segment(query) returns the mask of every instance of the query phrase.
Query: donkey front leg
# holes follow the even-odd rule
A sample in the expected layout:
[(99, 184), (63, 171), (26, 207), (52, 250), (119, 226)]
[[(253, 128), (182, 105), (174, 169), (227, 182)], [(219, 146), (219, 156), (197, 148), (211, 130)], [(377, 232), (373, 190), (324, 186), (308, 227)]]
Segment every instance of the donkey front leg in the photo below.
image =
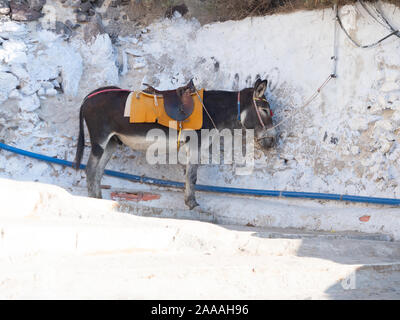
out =
[(185, 190), (185, 203), (190, 209), (191, 210), (197, 206), (199, 206), (200, 205), (196, 202), (195, 195), (195, 185), (197, 181), (197, 176), (198, 164), (192, 164), (190, 162), (186, 165), (186, 169)]

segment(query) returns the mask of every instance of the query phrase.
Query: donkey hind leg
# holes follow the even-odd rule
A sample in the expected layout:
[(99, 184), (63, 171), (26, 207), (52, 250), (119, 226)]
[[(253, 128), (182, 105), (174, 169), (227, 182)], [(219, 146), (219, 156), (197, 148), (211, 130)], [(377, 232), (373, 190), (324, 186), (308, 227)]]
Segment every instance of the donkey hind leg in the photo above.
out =
[(101, 189), (100, 183), (106, 166), (115, 150), (117, 145), (118, 145), (117, 140), (112, 136), (108, 141), (104, 149), (98, 144), (94, 144), (91, 151), (88, 162), (86, 170), (87, 182), (88, 193), (89, 197), (102, 198)]

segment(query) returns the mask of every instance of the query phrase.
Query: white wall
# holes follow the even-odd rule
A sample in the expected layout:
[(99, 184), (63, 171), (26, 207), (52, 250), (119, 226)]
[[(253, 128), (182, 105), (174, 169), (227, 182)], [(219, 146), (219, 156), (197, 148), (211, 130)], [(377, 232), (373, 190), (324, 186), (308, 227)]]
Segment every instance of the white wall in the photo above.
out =
[[(291, 116), (323, 82), (332, 70), (331, 58), (333, 50), (333, 13), (331, 9), (245, 19), (237, 22), (214, 23), (202, 26), (196, 21), (179, 18), (157, 22), (147, 28), (132, 33), (140, 36), (120, 42), (114, 47), (105, 35), (92, 44), (85, 43), (80, 35), (70, 42), (55, 39), (22, 25), (0, 23), (0, 33), (6, 33), (21, 45), (13, 63), (4, 48), (0, 53), (2, 61), (0, 79), (10, 69), (21, 85), (23, 89), (4, 93), (9, 99), (2, 104), (0, 123), (1, 137), (8, 143), (37, 152), (73, 160), (77, 135), (78, 113), (81, 100), (89, 91), (105, 84), (118, 84), (125, 88), (137, 89), (144, 80), (162, 88), (172, 88), (193, 77), (197, 86), (207, 89), (235, 90), (253, 85), (257, 75), (270, 80), (267, 97), (272, 102), (276, 123)], [(360, 49), (351, 44), (342, 32), (338, 31), (338, 49), (337, 79), (331, 80), (316, 100), (279, 128), (280, 137), (277, 149), (264, 154), (258, 151), (256, 170), (250, 177), (234, 176), (231, 166), (201, 168), (198, 183), (303, 191), (329, 192), (376, 196), (398, 197), (400, 192), (398, 155), (400, 150), (397, 134), (400, 123), (400, 39), (393, 36), (373, 49)], [(85, 187), (84, 174), (19, 157), (0, 151), (0, 176), (17, 179), (36, 180), (68, 186), (75, 182)], [(373, 20), (358, 6), (345, 6), (340, 11), (344, 25), (355, 39), (364, 44), (373, 42), (387, 34), (387, 30)], [(172, 179), (182, 179), (182, 168), (163, 166), (153, 167), (146, 165), (144, 157), (127, 149), (121, 149), (108, 166), (112, 169)], [(29, 66), (44, 58), (49, 72), (54, 67), (62, 72), (60, 81), (65, 84), (68, 76), (70, 91), (56, 96), (44, 95), (37, 101), (39, 88), (25, 64), (17, 59), (25, 59)], [(385, 4), (382, 10), (395, 27), (400, 27), (400, 14), (398, 8)], [(122, 71), (123, 53), (126, 48), (141, 56), (126, 55), (129, 66), (126, 76), (118, 76), (118, 66)], [(104, 183), (112, 182), (113, 186), (130, 186), (124, 182), (105, 178)], [(57, 56), (61, 49), (66, 54)], [(27, 82), (34, 87), (30, 92)], [(220, 68), (214, 69), (217, 61)]]

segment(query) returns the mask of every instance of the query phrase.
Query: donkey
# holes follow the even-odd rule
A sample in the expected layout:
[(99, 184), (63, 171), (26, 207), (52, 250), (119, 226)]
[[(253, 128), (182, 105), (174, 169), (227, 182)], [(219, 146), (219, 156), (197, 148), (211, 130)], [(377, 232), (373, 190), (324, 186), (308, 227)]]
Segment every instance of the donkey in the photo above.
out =
[[(100, 184), (105, 168), (118, 144), (124, 144), (135, 150), (145, 150), (144, 142), (147, 133), (152, 129), (156, 128), (164, 131), (168, 140), (170, 129), (155, 123), (130, 123), (128, 118), (124, 116), (125, 103), (130, 92), (114, 86), (100, 88), (91, 92), (84, 100), (81, 106), (79, 116), (79, 134), (74, 168), (79, 169), (84, 149), (84, 119), (90, 136), (91, 150), (86, 169), (88, 196), (96, 198), (102, 198)], [(236, 92), (228, 91), (204, 91), (203, 102), (203, 122), (202, 129), (211, 130), (215, 128), (220, 131), (224, 129), (253, 129), (255, 139), (262, 149), (269, 149), (275, 145), (276, 135), (272, 120), (272, 114), (269, 103), (264, 97), (267, 86), (267, 80), (258, 79), (253, 88), (247, 88)], [(197, 179), (197, 173), (198, 165), (189, 161), (186, 165), (185, 180), (185, 204), (191, 209), (195, 208), (198, 204), (195, 197), (195, 186)], [(201, 134), (197, 132), (200, 141)]]

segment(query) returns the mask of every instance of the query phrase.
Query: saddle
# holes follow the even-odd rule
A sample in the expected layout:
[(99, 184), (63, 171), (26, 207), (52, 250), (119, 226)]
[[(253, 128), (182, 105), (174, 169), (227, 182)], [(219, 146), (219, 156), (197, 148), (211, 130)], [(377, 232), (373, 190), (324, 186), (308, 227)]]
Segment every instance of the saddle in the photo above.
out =
[(164, 101), (164, 107), (165, 111), (169, 117), (177, 121), (183, 121), (192, 115), (194, 108), (194, 104), (193, 100), (192, 95), (196, 93), (196, 89), (192, 80), (191, 79), (187, 85), (173, 90), (160, 91), (149, 85), (144, 83), (148, 87), (142, 91), (149, 94), (159, 95), (163, 97)]

